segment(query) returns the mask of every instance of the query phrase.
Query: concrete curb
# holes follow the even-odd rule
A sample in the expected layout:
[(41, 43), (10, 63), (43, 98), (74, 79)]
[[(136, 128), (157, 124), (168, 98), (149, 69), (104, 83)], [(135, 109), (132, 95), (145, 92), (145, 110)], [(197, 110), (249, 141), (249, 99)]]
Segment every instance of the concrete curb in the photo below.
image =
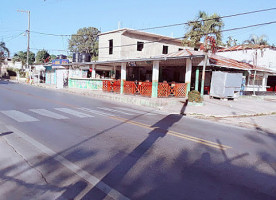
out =
[[(48, 89), (54, 89), (52, 90), (68, 93), (84, 96), (88, 96), (92, 98), (103, 99), (110, 101), (114, 101), (119, 102), (135, 105), (142, 106), (150, 107), (151, 108), (162, 109), (162, 107), (167, 106), (172, 106), (177, 104), (178, 102), (187, 100), (184, 98), (171, 99), (159, 98), (152, 98), (130, 95), (124, 95), (111, 93), (107, 93), (100, 91), (93, 90), (68, 88), (58, 89), (50, 85), (43, 84), (39, 84), (33, 83), (35, 84), (30, 85), (31, 86), (43, 88)], [(29, 84), (15, 81), (11, 81), (13, 82), (21, 84), (29, 85)]]
[[(177, 98), (173, 99), (167, 98), (151, 98), (138, 96), (126, 95), (117, 94), (111, 93), (107, 93), (100, 91), (83, 89), (67, 88), (60, 89), (56, 89), (55, 86), (44, 84), (39, 84), (33, 83), (35, 84), (30, 85), (31, 86), (58, 91), (78, 95), (85, 96), (98, 99), (103, 99), (109, 101), (114, 101), (133, 105), (144, 106), (151, 108), (155, 108), (163, 113), (180, 113), (170, 108), (175, 106), (180, 103), (186, 102), (186, 98)], [(254, 117), (263, 116), (276, 115), (276, 111), (270, 111), (272, 112), (247, 113), (235, 115), (222, 115), (208, 114), (196, 112), (185, 112), (185, 115), (190, 117), (197, 118), (206, 118), (204, 119), (213, 118), (219, 118), (217, 119), (226, 118), (239, 118)], [(12, 80), (8, 80), (11, 82), (28, 85), (28, 84), (24, 82), (20, 82)], [(195, 105), (188, 104), (187, 107), (194, 107)], [(170, 107), (168, 109), (164, 109), (164, 107)], [(263, 99), (262, 97), (258, 97), (259, 99)], [(205, 102), (204, 104), (200, 106), (205, 106)], [(255, 97), (249, 97), (252, 98), (257, 98)], [(246, 96), (242, 98), (247, 98)]]

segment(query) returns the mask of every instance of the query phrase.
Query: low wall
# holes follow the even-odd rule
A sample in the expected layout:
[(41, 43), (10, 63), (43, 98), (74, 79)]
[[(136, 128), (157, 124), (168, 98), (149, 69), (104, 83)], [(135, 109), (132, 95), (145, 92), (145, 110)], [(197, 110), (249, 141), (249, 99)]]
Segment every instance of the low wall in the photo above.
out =
[(69, 78), (68, 85), (69, 88), (76, 88), (85, 89), (98, 90), (102, 90), (103, 85), (102, 80), (97, 79), (93, 79), (77, 78)]

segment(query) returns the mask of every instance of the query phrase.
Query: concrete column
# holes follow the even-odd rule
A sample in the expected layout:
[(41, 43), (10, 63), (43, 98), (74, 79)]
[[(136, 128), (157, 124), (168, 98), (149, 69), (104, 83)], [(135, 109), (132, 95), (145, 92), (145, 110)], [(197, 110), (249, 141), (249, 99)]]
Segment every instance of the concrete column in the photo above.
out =
[(121, 63), (121, 89), (120, 93), (123, 94), (124, 90), (124, 82), (126, 79), (126, 63)]
[(158, 98), (158, 90), (159, 74), (159, 61), (153, 61), (152, 76), (152, 97), (156, 98), (157, 96)]
[(266, 91), (267, 82), (268, 74), (263, 73), (265, 74), (263, 74), (262, 85), (262, 90), (265, 91)]
[(96, 77), (96, 69), (95, 71), (96, 67), (94, 63), (92, 66), (91, 78), (95, 79)]
[(207, 61), (208, 57), (206, 52), (205, 55), (204, 62), (202, 72), (201, 88), (201, 96), (205, 95), (204, 94), (204, 89), (205, 77), (205, 73)]
[(114, 78), (116, 78), (116, 68), (115, 64), (113, 69), (114, 73)]
[(185, 83), (187, 83), (187, 95), (190, 90), (191, 79), (192, 69), (192, 60), (189, 58), (187, 58), (186, 61), (186, 70), (185, 79)]
[(195, 90), (198, 91), (199, 85), (199, 67), (196, 68), (195, 82)]

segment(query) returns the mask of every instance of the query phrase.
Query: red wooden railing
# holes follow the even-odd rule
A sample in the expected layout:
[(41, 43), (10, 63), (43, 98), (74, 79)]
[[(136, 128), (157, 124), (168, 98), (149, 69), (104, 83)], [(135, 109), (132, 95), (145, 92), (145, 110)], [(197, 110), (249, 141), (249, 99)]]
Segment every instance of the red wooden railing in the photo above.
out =
[(158, 86), (158, 97), (167, 97), (169, 96), (171, 92), (170, 91), (170, 87), (168, 83), (166, 82), (162, 82), (164, 83), (159, 83)]
[(124, 81), (124, 93), (127, 94), (134, 94), (135, 92), (135, 87), (136, 89), (135, 82), (131, 81)]
[(103, 80), (103, 86), (102, 90), (106, 92), (109, 92), (120, 93), (120, 87), (121, 83), (120, 80), (113, 80), (115, 81), (107, 80)]
[(106, 92), (111, 92), (111, 81), (105, 80), (103, 80), (103, 86), (102, 90)]
[(152, 93), (152, 82), (142, 82), (140, 86), (140, 94), (143, 96), (151, 97)]
[[(174, 82), (170, 83), (164, 82), (158, 84), (158, 97), (180, 97), (186, 97), (187, 85), (186, 83), (176, 83)], [(151, 97), (152, 93), (152, 82), (148, 82), (148, 81), (144, 82), (130, 81), (124, 81), (124, 94), (139, 95), (149, 97)], [(103, 91), (109, 92), (120, 93), (120, 89), (121, 81), (119, 80), (112, 81), (108, 80), (104, 80), (106, 81), (103, 81)]]
[(187, 84), (185, 83), (176, 83), (174, 87), (175, 94), (173, 95), (176, 97), (186, 97), (187, 89)]

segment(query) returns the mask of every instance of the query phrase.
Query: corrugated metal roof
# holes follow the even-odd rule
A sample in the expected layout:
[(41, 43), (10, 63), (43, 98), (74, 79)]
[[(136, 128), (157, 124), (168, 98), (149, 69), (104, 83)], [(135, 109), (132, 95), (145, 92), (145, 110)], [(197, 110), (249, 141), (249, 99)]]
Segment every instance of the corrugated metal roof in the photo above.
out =
[[(154, 61), (165, 61), (189, 58), (199, 58), (203, 59), (205, 55), (205, 53), (201, 51), (197, 51), (186, 49), (180, 51), (162, 55), (150, 58), (145, 58), (123, 59), (119, 60), (103, 61), (97, 61), (86, 63), (78, 63), (66, 64), (69, 65), (90, 65), (94, 64), (98, 65), (111, 64), (127, 62), (133, 62)], [(268, 72), (272, 73), (276, 73), (276, 72), (267, 68), (259, 67), (254, 66), (248, 63), (242, 62), (232, 59), (221, 56), (214, 54), (208, 54), (209, 62), (207, 62), (207, 65), (228, 68), (236, 69), (241, 70), (254, 70)]]
[(276, 50), (276, 48), (272, 46), (266, 45), (238, 45), (236, 46), (231, 47), (220, 49), (219, 48), (218, 52), (236, 51), (242, 50), (257, 49), (262, 49), (267, 48), (271, 49)]
[(209, 56), (209, 63), (210, 65), (224, 67), (237, 69), (244, 70), (254, 70), (261, 71), (272, 72), (276, 73), (275, 72), (269, 69), (261, 67), (255, 66), (252, 65), (248, 63), (242, 62), (232, 59), (217, 55), (213, 54), (212, 54), (210, 55)]

